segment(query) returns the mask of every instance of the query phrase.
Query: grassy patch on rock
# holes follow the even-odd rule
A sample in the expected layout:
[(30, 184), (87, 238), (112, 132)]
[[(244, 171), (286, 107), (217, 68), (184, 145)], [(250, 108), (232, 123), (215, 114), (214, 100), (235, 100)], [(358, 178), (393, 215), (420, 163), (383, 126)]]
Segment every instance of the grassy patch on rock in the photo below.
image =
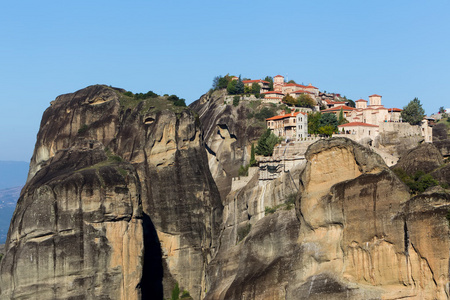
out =
[(289, 194), (285, 199), (285, 202), (272, 207), (265, 206), (265, 215), (268, 215), (274, 213), (278, 210), (280, 209), (287, 210), (291, 210), (295, 205), (296, 193), (291, 193), (293, 194)]

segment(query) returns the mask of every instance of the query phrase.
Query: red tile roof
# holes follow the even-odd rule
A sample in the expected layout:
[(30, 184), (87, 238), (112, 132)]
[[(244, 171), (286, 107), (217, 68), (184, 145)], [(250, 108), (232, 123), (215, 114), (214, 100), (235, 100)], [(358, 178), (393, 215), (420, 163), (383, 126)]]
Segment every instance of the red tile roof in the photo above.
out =
[(281, 92), (271, 91), (266, 92), (262, 93), (263, 94), (276, 94), (285, 95)]
[(391, 112), (391, 111), (394, 112), (401, 112), (402, 110), (403, 109), (395, 108), (388, 108), (388, 111)]
[(355, 108), (344, 105), (340, 106), (336, 106), (338, 107), (329, 108), (324, 110), (321, 110), (321, 112), (327, 112), (340, 111), (342, 109), (344, 111), (348, 111), (355, 110)]
[(293, 117), (297, 116), (299, 113), (306, 114), (302, 112), (290, 112), (292, 113), (288, 113), (284, 115), (279, 115), (269, 118), (266, 119), (266, 121), (271, 120), (278, 120), (291, 117)]
[(356, 122), (352, 122), (350, 123), (339, 125), (337, 126), (340, 127), (355, 127), (359, 126), (370, 127), (379, 127), (378, 125), (368, 124), (369, 123)]
[(312, 92), (304, 90), (299, 90), (291, 92), (293, 94), (301, 93), (305, 93), (314, 94)]
[(266, 83), (268, 84), (269, 82), (259, 79), (257, 80), (244, 80), (241, 82), (246, 83), (256, 83), (254, 82), (258, 83), (259, 82)]
[(309, 85), (304, 88), (309, 88), (318, 89), (318, 88), (311, 85)]
[(284, 85), (285, 87), (288, 86), (294, 86), (304, 88), (306, 88), (306, 86), (299, 84), (293, 83), (289, 83)]
[(367, 102), (369, 101), (362, 99), (360, 99), (356, 101), (354, 102)]
[(370, 97), (383, 97), (381, 95), (373, 94), (373, 95), (368, 96)]
[(284, 77), (281, 75), (277, 75), (274, 77)]

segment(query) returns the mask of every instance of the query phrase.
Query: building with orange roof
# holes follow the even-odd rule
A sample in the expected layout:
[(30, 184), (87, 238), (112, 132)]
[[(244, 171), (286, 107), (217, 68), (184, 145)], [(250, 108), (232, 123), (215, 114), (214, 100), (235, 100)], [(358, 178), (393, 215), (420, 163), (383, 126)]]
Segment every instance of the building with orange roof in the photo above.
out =
[(274, 91), (268, 91), (266, 92), (260, 93), (266, 96), (264, 97), (267, 99), (279, 99), (280, 102), (283, 97), (284, 97), (284, 94), (280, 92)]
[(284, 80), (284, 76), (280, 75), (277, 75), (273, 78), (274, 82), (274, 91), (283, 93), (284, 95), (291, 94), (296, 91), (303, 90), (309, 93), (315, 97), (319, 97), (319, 89), (316, 87), (312, 86), (312, 84), (307, 85), (307, 86), (295, 83), (286, 83)]
[(284, 110), (281, 114), (270, 118), (267, 118), (266, 121), (267, 128), (271, 130), (275, 135), (288, 139), (293, 140), (299, 140), (303, 138), (307, 137), (308, 132), (307, 113), (303, 112), (293, 112), (285, 114)]
[(369, 101), (362, 99), (355, 101), (356, 107), (348, 117), (346, 117), (349, 122), (359, 121), (359, 122), (371, 124), (378, 125), (382, 122), (401, 122), (401, 109), (395, 108), (387, 108), (382, 105), (381, 100), (382, 96), (377, 94), (369, 95)]
[(259, 79), (255, 80), (244, 80), (242, 81), (244, 85), (244, 86), (251, 87), (255, 83), (259, 85), (261, 89), (260, 88), (260, 93), (268, 92), (269, 90), (269, 84), (271, 84), (267, 81), (261, 80), (262, 79)]
[(326, 113), (331, 113), (335, 114), (338, 119), (339, 117), (339, 115), (342, 109), (344, 117), (345, 118), (348, 120), (351, 116), (352, 112), (356, 109), (355, 108), (345, 105), (340, 105), (336, 106), (326, 109), (319, 111), (323, 114)]

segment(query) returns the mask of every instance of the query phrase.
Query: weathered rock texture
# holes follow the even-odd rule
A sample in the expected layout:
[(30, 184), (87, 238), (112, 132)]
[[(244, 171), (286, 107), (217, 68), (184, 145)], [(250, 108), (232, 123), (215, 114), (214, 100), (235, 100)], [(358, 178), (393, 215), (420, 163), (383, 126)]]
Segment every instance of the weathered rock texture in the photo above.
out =
[(432, 130), (433, 138), (433, 145), (435, 145), (437, 149), (441, 152), (442, 155), (447, 157), (450, 156), (450, 139), (448, 139), (447, 128), (446, 124), (445, 124), (441, 122), (434, 126)]
[[(223, 239), (218, 254), (209, 266), (208, 272), (212, 285), (205, 299), (399, 299), (403, 298), (422, 299), (446, 299), (448, 295), (449, 234), (446, 213), (449, 209), (448, 194), (429, 195), (425, 204), (417, 198), (409, 200), (408, 188), (391, 172), (377, 154), (347, 139), (331, 139), (318, 142), (310, 146), (306, 155), (308, 162), (300, 177), (300, 191), (297, 197), (296, 211), (280, 210), (253, 223), (251, 230), (245, 239), (231, 248), (229, 240)], [(438, 244), (432, 242), (440, 237)], [(429, 217), (419, 218), (422, 214)]]
[(1, 266), (1, 298), (6, 299), (67, 299), (71, 298), (140, 299), (141, 291), (137, 287), (141, 281), (144, 246), (142, 209), (139, 196), (140, 186), (134, 168), (129, 164), (108, 162), (102, 146), (96, 142), (80, 141), (68, 149), (58, 151), (48, 164), (29, 181), (23, 191), (11, 223), (6, 249), (6, 253)]
[(24, 299), (42, 289), (42, 299), (133, 299), (153, 297), (162, 298), (162, 286), (167, 299), (176, 282), (198, 300), (205, 289), (206, 265), (214, 253), (221, 220), (222, 206), (219, 193), (209, 171), (200, 131), (190, 110), (171, 106), (166, 99), (153, 99), (138, 101), (123, 95), (124, 91), (103, 86), (92, 86), (75, 93), (59, 96), (44, 113), (30, 169), (29, 179), (16, 209), (6, 247), (6, 255), (2, 265), (1, 293), (15, 299)]
[(405, 123), (388, 122), (384, 123), (381, 123), (379, 128), (380, 132), (378, 136), (374, 139), (373, 145), (384, 152), (397, 157), (402, 157), (408, 151), (416, 147), (423, 139), (420, 126), (412, 125)]
[[(423, 239), (428, 224), (424, 222), (415, 226), (409, 225), (408, 220), (397, 215), (408, 205), (409, 195), (406, 188), (394, 174), (390, 172), (378, 156), (371, 153), (364, 148), (349, 141), (332, 139), (311, 146), (307, 154), (308, 163), (301, 180), (301, 195), (297, 209), (301, 221), (300, 240), (304, 246), (301, 258), (303, 270), (296, 272), (296, 282), (307, 282), (316, 276), (327, 274), (332, 277), (344, 287), (342, 293), (352, 291), (372, 297), (394, 298), (411, 297), (418, 299), (445, 299), (448, 292), (446, 285), (438, 282), (442, 276), (448, 278), (448, 270), (444, 272), (429, 265), (427, 261), (436, 260), (448, 265), (448, 250), (437, 257), (433, 255), (425, 256), (418, 247), (418, 241), (430, 244)], [(446, 220), (444, 214), (436, 215), (435, 224), (443, 224)], [(448, 225), (442, 232), (443, 243), (448, 244)], [(428, 212), (429, 207), (423, 207), (423, 213)], [(431, 244), (433, 251), (440, 251)]]
[(441, 122), (433, 126), (432, 130), (433, 142), (437, 141), (441, 141), (449, 139), (448, 138), (447, 130), (447, 126), (445, 123)]
[[(248, 124), (245, 107), (224, 105), (221, 91), (206, 95), (193, 105), (199, 113), (198, 120), (188, 108), (175, 107), (165, 98), (152, 98), (140, 102), (124, 95), (125, 91), (103, 86), (92, 86), (75, 93), (59, 96), (44, 113), (27, 183), (21, 194), (11, 225), (0, 270), (0, 299), (155, 299), (170, 298), (175, 282), (195, 299), (449, 299), (449, 224), (450, 196), (444, 189), (434, 188), (411, 199), (407, 188), (384, 163), (380, 156), (351, 140), (339, 138), (323, 140), (308, 146), (305, 163), (269, 183), (259, 182), (257, 174), (232, 190), (231, 181), (240, 166), (249, 160), (249, 142), (257, 139), (259, 129)], [(424, 164), (431, 169), (443, 163), (439, 151), (427, 144), (412, 152), (404, 170), (412, 172)], [(445, 166), (433, 171), (443, 178), (449, 178)]]
[(225, 103), (226, 90), (220, 90), (210, 94), (206, 94), (189, 106), (198, 113), (204, 132), (205, 143), (208, 151), (209, 166), (214, 179), (220, 191), (222, 199), (225, 199), (231, 188), (231, 181), (233, 177), (237, 176), (239, 167), (248, 163), (250, 159), (250, 143), (256, 141), (260, 136), (264, 130), (265, 125), (252, 118), (248, 119), (247, 114), (251, 111), (244, 105), (235, 106)]
[(428, 173), (434, 170), (443, 164), (443, 158), (441, 154), (437, 148), (432, 144), (428, 143), (424, 143), (408, 151), (403, 157), (402, 156), (394, 168), (399, 168), (403, 170), (408, 174), (414, 175), (418, 171), (422, 171)]

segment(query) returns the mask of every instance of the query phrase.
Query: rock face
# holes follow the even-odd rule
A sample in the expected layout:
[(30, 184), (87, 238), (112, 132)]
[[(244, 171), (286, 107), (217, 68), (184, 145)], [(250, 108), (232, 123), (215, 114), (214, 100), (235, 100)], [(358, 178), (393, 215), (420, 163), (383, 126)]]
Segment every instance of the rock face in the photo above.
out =
[(447, 128), (446, 124), (442, 122), (439, 123), (432, 127), (433, 142), (438, 141), (448, 140)]
[(140, 284), (143, 273), (143, 267), (140, 263), (144, 254), (144, 241), (142, 209), (139, 196), (140, 188), (137, 174), (129, 163), (114, 163), (108, 162), (102, 146), (94, 141), (92, 150), (87, 143), (80, 142), (65, 150), (59, 151), (40, 172), (29, 181), (23, 191), (11, 224), (6, 247), (6, 253), (1, 266), (1, 296), (5, 299), (74, 299), (79, 298), (102, 299), (141, 299), (141, 290), (136, 288)]
[(414, 174), (420, 170), (426, 173), (430, 172), (434, 170), (443, 164), (443, 158), (441, 154), (437, 148), (432, 144), (427, 143), (423, 143), (417, 147), (407, 152), (398, 162), (395, 168), (399, 168), (404, 170), (408, 174)]
[[(436, 259), (440, 261), (442, 257), (426, 256), (418, 249), (418, 241), (425, 242), (421, 238), (428, 227), (421, 223), (423, 227), (410, 225), (408, 219), (399, 214), (402, 210), (407, 210), (409, 195), (405, 186), (386, 167), (378, 156), (370, 153), (365, 149), (348, 141), (332, 139), (311, 146), (307, 154), (308, 164), (301, 180), (301, 194), (297, 211), (301, 221), (300, 240), (304, 245), (301, 258), (303, 269), (296, 274), (298, 290), (302, 290), (302, 282), (309, 282), (317, 275), (332, 277), (342, 288), (337, 294), (351, 292), (353, 298), (381, 297), (390, 298), (414, 297), (418, 299), (426, 299), (445, 298), (448, 291), (444, 292), (447, 286), (436, 283), (441, 276), (448, 277), (448, 269), (445, 273), (428, 265), (427, 261)], [(436, 224), (442, 224), (446, 215), (436, 215)], [(448, 243), (448, 225), (443, 234), (444, 243)], [(441, 255), (449, 256), (447, 251)], [(335, 293), (332, 287), (330, 293)], [(298, 291), (294, 286), (293, 291)]]
[(243, 104), (236, 107), (225, 103), (226, 90), (220, 90), (210, 94), (206, 94), (189, 106), (197, 112), (204, 131), (205, 142), (208, 152), (209, 167), (220, 191), (222, 199), (225, 199), (231, 188), (231, 182), (233, 177), (237, 176), (239, 167), (248, 163), (250, 159), (250, 142), (257, 140), (260, 136), (264, 129), (255, 122), (255, 119), (248, 119), (246, 115), (250, 112)]
[[(200, 113), (198, 117), (187, 108), (176, 107), (163, 97), (138, 101), (121, 90), (103, 86), (92, 86), (75, 93), (59, 96), (44, 113), (26, 185), (23, 189), (12, 220), (0, 269), (0, 299), (169, 299), (176, 283), (195, 299), (449, 299), (449, 224), (450, 198), (447, 190), (437, 187), (411, 199), (408, 190), (376, 153), (348, 139), (336, 138), (319, 141), (309, 146), (303, 163), (270, 182), (260, 180), (252, 167), (249, 178), (231, 181), (239, 167), (249, 160), (249, 143), (258, 137), (258, 129), (248, 125), (245, 107), (225, 105), (220, 91), (203, 97), (192, 106)], [(433, 145), (423, 145), (408, 154), (401, 166), (408, 172), (442, 162), (442, 156)], [(448, 181), (448, 171), (445, 165), (433, 172)]]
[(219, 193), (209, 171), (201, 133), (190, 110), (169, 105), (169, 100), (157, 98), (139, 101), (124, 95), (122, 90), (101, 86), (92, 86), (75, 93), (59, 96), (44, 113), (34, 153), (31, 161), (29, 177), (15, 212), (6, 246), (6, 254), (2, 263), (1, 283), (2, 295), (9, 295), (13, 299), (23, 299), (37, 291), (42, 291), (42, 299), (73, 299), (77, 298), (114, 299), (164, 298), (168, 298), (175, 283), (197, 299), (201, 298), (205, 284), (205, 267), (214, 253), (220, 226), (222, 209)]
[(380, 132), (378, 136), (374, 139), (373, 145), (384, 152), (396, 157), (400, 157), (404, 156), (406, 152), (416, 147), (423, 139), (420, 126), (412, 126), (408, 124), (404, 123), (395, 123), (386, 123), (380, 124)]
[(432, 130), (433, 138), (433, 145), (435, 145), (437, 149), (441, 152), (442, 155), (447, 157), (450, 156), (450, 140), (448, 139), (447, 128), (446, 124), (445, 124), (441, 122), (434, 126)]
[[(255, 222), (251, 230), (242, 242), (225, 250), (220, 249), (217, 256), (210, 264), (208, 273), (213, 284), (205, 299), (377, 299), (381, 298), (446, 299), (448, 295), (448, 252), (449, 242), (448, 222), (445, 216), (449, 208), (448, 194), (429, 195), (425, 204), (417, 198), (409, 199), (408, 189), (387, 167), (377, 154), (347, 139), (336, 138), (318, 142), (310, 146), (306, 154), (307, 164), (300, 176), (300, 189), (296, 203), (296, 211), (278, 211)], [(439, 244), (431, 242), (436, 238), (440, 238)], [(430, 217), (420, 219), (421, 213)]]

